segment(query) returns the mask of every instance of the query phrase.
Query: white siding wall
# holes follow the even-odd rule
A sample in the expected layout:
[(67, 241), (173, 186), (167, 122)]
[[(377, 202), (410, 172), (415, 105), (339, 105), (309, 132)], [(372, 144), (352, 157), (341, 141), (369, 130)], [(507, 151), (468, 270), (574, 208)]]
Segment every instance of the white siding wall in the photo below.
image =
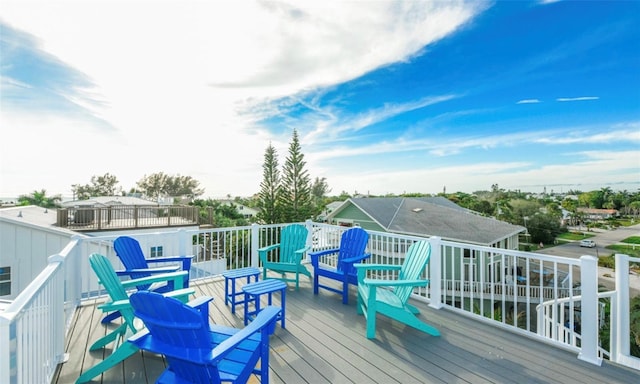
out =
[(57, 253), (67, 245), (72, 235), (67, 232), (59, 232), (54, 229), (50, 230), (36, 227), (32, 225), (22, 225), (18, 223), (0, 220), (0, 267), (11, 267), (11, 294), (7, 296), (0, 296), (3, 299), (13, 299), (44, 269), (47, 264), (47, 257)]

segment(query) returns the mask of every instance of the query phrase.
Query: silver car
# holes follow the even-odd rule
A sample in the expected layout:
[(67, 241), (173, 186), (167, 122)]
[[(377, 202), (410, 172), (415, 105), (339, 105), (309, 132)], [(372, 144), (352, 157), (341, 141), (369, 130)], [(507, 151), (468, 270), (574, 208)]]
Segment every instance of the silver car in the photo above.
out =
[(579, 244), (581, 248), (582, 247), (586, 247), (591, 248), (596, 247), (596, 245), (595, 241), (591, 240), (581, 240)]

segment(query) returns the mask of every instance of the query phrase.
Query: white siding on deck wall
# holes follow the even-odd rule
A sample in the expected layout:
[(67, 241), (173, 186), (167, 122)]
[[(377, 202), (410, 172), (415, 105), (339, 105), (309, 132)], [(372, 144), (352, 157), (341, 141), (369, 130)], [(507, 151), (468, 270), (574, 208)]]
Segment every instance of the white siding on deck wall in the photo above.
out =
[(15, 223), (0, 221), (0, 267), (11, 267), (11, 294), (7, 296), (2, 296), (1, 299), (14, 299), (45, 267), (49, 256), (57, 253), (67, 245), (71, 237), (70, 233), (59, 233), (55, 231), (39, 229), (32, 226), (23, 226)]

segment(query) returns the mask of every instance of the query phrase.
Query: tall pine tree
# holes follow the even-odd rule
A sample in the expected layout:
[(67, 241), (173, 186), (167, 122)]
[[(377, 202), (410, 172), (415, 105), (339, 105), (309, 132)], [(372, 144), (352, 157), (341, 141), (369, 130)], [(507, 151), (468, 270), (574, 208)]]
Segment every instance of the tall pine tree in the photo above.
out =
[(302, 154), (297, 132), (298, 131), (294, 130), (292, 140), (289, 147), (288, 155), (284, 163), (281, 182), (277, 200), (277, 204), (281, 210), (281, 222), (300, 222), (311, 218), (313, 210), (313, 201), (311, 193), (311, 187), (310, 178), (305, 168), (304, 154)]
[(277, 152), (270, 142), (264, 154), (263, 173), (263, 179), (260, 185), (261, 189), (259, 193), (259, 203), (258, 205), (261, 210), (256, 217), (265, 224), (272, 224), (281, 222), (281, 217), (277, 201), (278, 192), (280, 188), (280, 176), (278, 166)]

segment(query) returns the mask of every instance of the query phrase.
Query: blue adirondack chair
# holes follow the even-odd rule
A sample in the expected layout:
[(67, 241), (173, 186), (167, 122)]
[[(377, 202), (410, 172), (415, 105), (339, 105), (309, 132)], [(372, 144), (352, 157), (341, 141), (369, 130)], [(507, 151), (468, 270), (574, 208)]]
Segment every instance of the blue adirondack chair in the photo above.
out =
[[(309, 253), (314, 271), (314, 294), (319, 294), (319, 287), (342, 295), (342, 304), (348, 304), (349, 288), (349, 283), (355, 286), (358, 284), (357, 277), (357, 271), (353, 264), (360, 263), (371, 256), (370, 253), (364, 253), (370, 236), (366, 231), (358, 227), (354, 227), (342, 233), (339, 248), (330, 249), (316, 252)], [(321, 276), (342, 282), (342, 289), (340, 290), (330, 286), (321, 284), (319, 277)], [(320, 258), (336, 254), (336, 268), (328, 268), (324, 265), (320, 263)]]
[[(140, 330), (134, 322), (134, 315), (126, 289), (134, 287), (138, 284), (150, 284), (158, 282), (173, 282), (176, 290), (164, 294), (184, 301), (188, 300), (189, 296), (195, 294), (195, 289), (182, 287), (186, 271), (181, 271), (157, 275), (126, 281), (121, 281), (110, 262), (105, 256), (98, 254), (92, 254), (89, 258), (90, 265), (109, 296), (109, 301), (97, 307), (106, 313), (116, 310), (122, 315), (123, 323), (98, 340), (90, 347), (90, 351), (99, 350), (112, 343), (111, 354), (102, 361), (85, 372), (77, 379), (76, 383), (85, 383), (137, 352), (138, 348), (133, 344), (126, 342), (127, 338)], [(208, 302), (198, 298), (189, 304), (198, 306), (204, 313), (208, 311)]]
[[(299, 275), (302, 274), (311, 278), (311, 274), (304, 265), (300, 264), (309, 248), (306, 243), (308, 232), (305, 226), (298, 224), (293, 224), (287, 226), (282, 229), (279, 243), (270, 245), (257, 250), (262, 263), (263, 271), (263, 279), (267, 279), (267, 271), (270, 270), (282, 275), (281, 280), (295, 282), (297, 291), (299, 288)], [(286, 277), (287, 272), (295, 274), (295, 278), (291, 279)]]
[[(253, 374), (259, 375), (261, 383), (269, 383), (269, 335), (274, 332), (277, 315), (281, 312), (279, 307), (269, 306), (262, 310), (253, 322), (242, 329), (238, 329), (211, 324), (203, 319), (199, 311), (172, 298), (167, 298), (153, 292), (141, 291), (131, 295), (131, 302), (136, 316), (144, 322), (148, 332), (140, 332), (128, 340), (140, 349), (164, 355), (168, 362), (168, 366), (156, 383), (219, 383), (223, 382), (246, 383)], [(255, 367), (260, 360), (260, 368)]]
[[(379, 313), (433, 336), (440, 336), (439, 330), (423, 322), (417, 318), (419, 310), (407, 302), (415, 287), (427, 287), (429, 280), (420, 278), (428, 263), (431, 251), (430, 244), (426, 241), (419, 241), (409, 247), (402, 265), (370, 264), (355, 264), (358, 271), (358, 296), (357, 313), (365, 315), (367, 323), (366, 337), (370, 339), (375, 338), (376, 326), (376, 314)], [(396, 271), (398, 279), (379, 279), (367, 277), (370, 271)]]
[[(120, 276), (128, 276), (133, 279), (137, 279), (157, 274), (172, 272), (182, 269), (184, 271), (190, 271), (193, 255), (183, 256), (159, 257), (146, 259), (139, 243), (136, 239), (126, 236), (119, 236), (114, 242), (114, 247), (116, 254), (120, 259), (126, 269), (115, 272)], [(168, 292), (173, 290), (172, 282), (161, 282), (163, 283), (145, 284), (138, 285), (137, 290), (151, 290), (157, 292)], [(119, 312), (115, 311), (104, 318), (101, 323), (109, 323), (120, 316)], [(174, 265), (163, 267), (156, 267), (152, 268), (148, 265), (158, 263), (173, 263)], [(188, 287), (189, 281), (188, 273), (185, 275), (183, 287)]]

